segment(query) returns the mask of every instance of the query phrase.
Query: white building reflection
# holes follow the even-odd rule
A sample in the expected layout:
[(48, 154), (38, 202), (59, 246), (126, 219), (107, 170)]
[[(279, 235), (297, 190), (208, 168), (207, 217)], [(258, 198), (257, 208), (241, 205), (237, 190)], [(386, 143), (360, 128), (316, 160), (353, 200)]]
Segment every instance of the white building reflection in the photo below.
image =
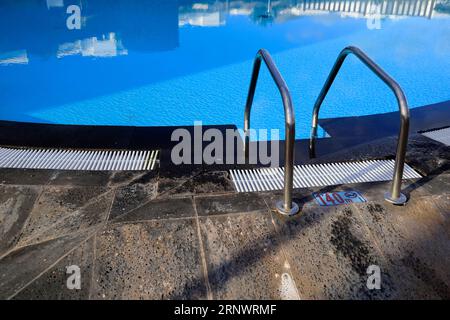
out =
[(180, 6), (178, 16), (178, 24), (180, 27), (185, 26), (191, 26), (210, 27), (221, 26), (225, 24), (225, 21), (227, 12), (225, 4), (222, 2), (216, 2), (214, 3), (193, 3), (189, 5), (185, 6)]
[(57, 54), (57, 58), (62, 58), (67, 56), (78, 55), (89, 57), (112, 57), (116, 56), (125, 55), (129, 53), (123, 46), (121, 41), (116, 39), (115, 33), (111, 33), (106, 37), (100, 40), (96, 38), (98, 37), (93, 37), (82, 40), (78, 40), (74, 42), (61, 44), (58, 49)]
[(317, 15), (321, 14), (338, 13), (349, 17), (360, 18), (366, 18), (370, 17), (375, 13), (381, 16), (379, 18), (418, 17), (432, 18), (436, 13), (436, 6), (441, 3), (445, 3), (445, 0), (282, 0), (240, 1), (215, 1), (211, 3), (206, 1), (180, 5), (179, 16), (179, 26), (189, 25), (202, 26), (217, 26), (225, 24), (227, 15), (246, 15), (251, 17), (255, 22), (264, 23), (265, 18), (276, 21), (282, 21), (301, 16)]
[(60, 8), (64, 7), (64, 0), (46, 0), (47, 6), (47, 8)]
[(435, 0), (380, 0), (348, 0), (344, 1), (334, 0), (304, 0), (298, 2), (296, 6), (279, 11), (279, 15), (290, 15), (295, 16), (317, 14), (324, 14), (334, 12), (343, 13), (356, 18), (367, 17), (375, 13), (379, 14), (383, 17), (391, 17), (412, 16), (432, 18), (437, 1)]
[[(127, 55), (129, 51), (156, 52), (173, 50), (179, 46), (179, 29), (187, 26), (204, 27), (216, 27), (225, 25), (229, 16), (246, 16), (256, 23), (261, 24), (278, 23), (303, 16), (320, 15), (335, 13), (348, 17), (369, 19), (374, 13), (380, 18), (396, 19), (400, 17), (422, 17), (431, 19), (439, 16), (450, 17), (450, 0), (251, 0), (108, 0), (28, 0), (19, 5), (13, 0), (4, 0), (0, 5), (0, 30), (8, 36), (0, 37), (0, 65), (27, 64), (36, 56), (63, 58), (69, 56), (96, 57), (113, 57)], [(67, 17), (66, 6), (75, 3), (83, 8), (81, 14), (85, 22), (80, 30), (69, 30), (64, 26)]]
[(0, 54), (0, 65), (24, 64), (28, 64), (29, 61), (27, 51), (25, 50), (17, 50), (19, 51), (15, 51), (3, 53)]

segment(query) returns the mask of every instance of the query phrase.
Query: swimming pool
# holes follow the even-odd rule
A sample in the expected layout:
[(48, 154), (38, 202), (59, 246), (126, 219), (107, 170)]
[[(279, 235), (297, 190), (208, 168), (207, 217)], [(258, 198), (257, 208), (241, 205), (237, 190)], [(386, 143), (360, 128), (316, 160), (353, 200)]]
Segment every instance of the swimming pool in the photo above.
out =
[[(399, 82), (406, 94), (411, 108), (450, 99), (450, 4), (446, 1), (405, 0), (387, 1), (232, 1), (150, 0), (146, 1), (68, 0), (15, 1), (9, 0), (0, 2), (0, 119), (31, 122), (67, 124), (161, 126), (192, 125), (196, 120), (208, 124), (235, 124), (240, 128), (243, 124), (243, 115), (254, 55), (262, 47), (270, 51), (292, 93), (296, 116), (298, 138), (309, 136), (312, 106), (340, 49), (351, 44), (360, 47)], [(394, 97), (385, 85), (353, 58), (349, 58), (326, 99), (321, 112), (322, 118), (373, 114), (395, 111), (397, 107)], [(262, 68), (252, 112), (252, 127), (257, 128), (284, 128), (283, 111), (278, 93), (266, 70)], [(74, 4), (80, 9), (81, 19), (80, 29), (69, 29), (67, 21), (75, 13), (67, 8)], [(364, 14), (365, 4), (373, 14)]]

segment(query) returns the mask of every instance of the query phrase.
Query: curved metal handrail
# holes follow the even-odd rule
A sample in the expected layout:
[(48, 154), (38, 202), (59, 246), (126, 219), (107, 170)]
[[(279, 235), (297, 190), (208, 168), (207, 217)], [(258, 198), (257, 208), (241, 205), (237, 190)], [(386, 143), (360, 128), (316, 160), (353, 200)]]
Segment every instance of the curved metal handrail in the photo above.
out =
[(244, 132), (245, 136), (244, 151), (246, 159), (248, 160), (250, 135), (249, 133), (250, 125), (250, 114), (262, 60), (264, 61), (268, 69), (280, 92), (283, 102), (285, 118), (285, 158), (284, 181), (284, 200), (277, 203), (277, 209), (280, 214), (291, 215), (296, 214), (299, 210), (298, 205), (292, 201), (293, 177), (293, 163), (294, 153), (295, 131), (295, 119), (293, 106), (291, 96), (288, 88), (278, 69), (274, 63), (269, 53), (264, 49), (260, 49), (255, 57), (250, 85), (245, 109), (244, 120)]
[(401, 192), (401, 183), (403, 174), (409, 131), (409, 110), (407, 101), (402, 89), (397, 82), (393, 79), (373, 61), (362, 51), (358, 47), (350, 46), (343, 49), (339, 55), (318, 97), (314, 106), (309, 151), (312, 158), (316, 156), (315, 151), (315, 142), (317, 135), (318, 118), (320, 108), (332, 84), (344, 61), (349, 54), (353, 54), (357, 57), (389, 87), (395, 95), (397, 100), (400, 113), (400, 129), (398, 139), (395, 163), (393, 181), (390, 192), (385, 193), (385, 199), (391, 203), (400, 205), (405, 203), (407, 199)]

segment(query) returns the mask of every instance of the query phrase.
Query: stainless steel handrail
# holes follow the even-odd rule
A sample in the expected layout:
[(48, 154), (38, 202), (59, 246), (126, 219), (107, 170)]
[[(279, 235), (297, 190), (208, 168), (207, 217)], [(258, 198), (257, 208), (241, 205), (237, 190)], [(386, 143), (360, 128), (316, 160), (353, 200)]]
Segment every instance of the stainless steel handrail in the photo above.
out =
[(292, 201), (293, 177), (294, 148), (295, 136), (295, 122), (294, 111), (291, 96), (288, 88), (278, 69), (274, 63), (269, 53), (265, 49), (260, 49), (255, 57), (250, 85), (247, 98), (244, 117), (244, 132), (245, 136), (244, 151), (246, 159), (248, 159), (249, 153), (249, 146), (250, 136), (249, 132), (250, 126), (250, 114), (262, 60), (264, 61), (268, 69), (280, 92), (283, 102), (285, 118), (285, 157), (284, 180), (284, 200), (277, 202), (276, 207), (278, 212), (285, 215), (295, 215), (299, 210), (298, 205)]
[(315, 142), (317, 135), (318, 118), (320, 108), (332, 84), (344, 61), (349, 54), (354, 54), (361, 61), (372, 71), (392, 90), (396, 97), (398, 104), (400, 115), (400, 129), (398, 137), (397, 147), (394, 171), (393, 181), (390, 192), (385, 193), (385, 200), (396, 205), (401, 205), (407, 202), (407, 197), (401, 193), (401, 185), (404, 167), (409, 131), (409, 110), (407, 101), (402, 89), (397, 82), (393, 79), (373, 61), (362, 51), (358, 47), (350, 46), (343, 49), (339, 55), (318, 97), (314, 106), (312, 122), (312, 128), (309, 147), (310, 157), (315, 157)]

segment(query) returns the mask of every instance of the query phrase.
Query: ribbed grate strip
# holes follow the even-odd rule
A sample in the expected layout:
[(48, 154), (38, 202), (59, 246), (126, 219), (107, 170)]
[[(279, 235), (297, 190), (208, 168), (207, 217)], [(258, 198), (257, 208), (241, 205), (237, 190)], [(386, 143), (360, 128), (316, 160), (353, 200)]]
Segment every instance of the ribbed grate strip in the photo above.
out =
[[(392, 180), (395, 160), (370, 160), (370, 161), (301, 165), (294, 166), (294, 188), (318, 187), (345, 184), (384, 181), (388, 181)], [(284, 168), (257, 168), (259, 169), (237, 170), (230, 170), (231, 176), (237, 192), (248, 192), (278, 190), (284, 189)], [(422, 176), (405, 163), (403, 179), (411, 179), (420, 178)]]
[(444, 144), (447, 146), (450, 146), (450, 127), (448, 128), (440, 129), (426, 132), (422, 133), (425, 136), (431, 139), (435, 140)]
[(142, 151), (84, 150), (37, 149), (11, 148), (4, 148), (0, 147), (0, 168), (48, 169), (69, 170), (94, 171), (100, 171), (151, 170), (155, 169), (159, 151)]

